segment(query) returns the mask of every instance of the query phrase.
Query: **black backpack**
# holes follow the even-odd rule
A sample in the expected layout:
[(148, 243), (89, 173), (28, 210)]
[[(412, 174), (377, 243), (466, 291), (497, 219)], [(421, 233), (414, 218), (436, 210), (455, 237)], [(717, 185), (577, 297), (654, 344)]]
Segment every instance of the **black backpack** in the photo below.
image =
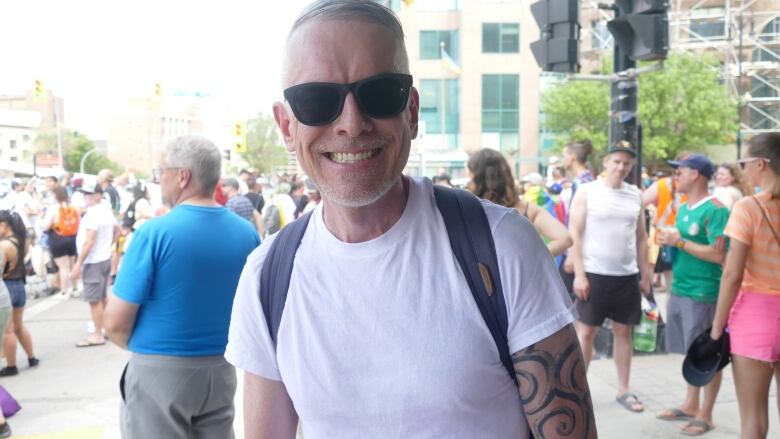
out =
[[(501, 361), (515, 384), (517, 382), (509, 350), (507, 337), (508, 321), (494, 242), (488, 221), (480, 201), (476, 196), (463, 190), (434, 186), (434, 193), (437, 206), (444, 220), (453, 252), (465, 276), (474, 299), (498, 349)], [(282, 229), (271, 246), (263, 264), (260, 277), (260, 299), (272, 342), (276, 344), (278, 331), (285, 304), (296, 253), (313, 212), (309, 212)]]

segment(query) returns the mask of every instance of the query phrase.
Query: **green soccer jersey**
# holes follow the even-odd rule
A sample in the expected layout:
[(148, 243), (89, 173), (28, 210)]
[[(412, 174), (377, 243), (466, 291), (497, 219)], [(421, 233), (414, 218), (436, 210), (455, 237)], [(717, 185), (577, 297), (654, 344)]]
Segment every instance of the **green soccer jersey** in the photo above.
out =
[[(677, 249), (673, 267), (672, 292), (678, 296), (689, 297), (697, 301), (711, 303), (717, 301), (722, 270), (720, 264), (705, 261), (681, 249)], [(698, 203), (691, 208), (687, 203), (680, 207), (676, 220), (676, 226), (682, 238), (688, 241), (704, 245), (714, 246), (719, 239), (725, 240), (724, 230), (729, 216), (729, 210), (713, 196)]]

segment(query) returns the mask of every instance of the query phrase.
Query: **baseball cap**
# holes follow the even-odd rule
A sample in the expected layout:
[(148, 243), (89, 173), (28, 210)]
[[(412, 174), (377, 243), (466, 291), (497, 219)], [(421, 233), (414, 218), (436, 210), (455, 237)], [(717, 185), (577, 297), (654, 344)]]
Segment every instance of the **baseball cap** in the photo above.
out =
[(535, 172), (533, 172), (523, 177), (522, 182), (530, 183), (531, 184), (540, 186), (544, 184), (544, 179), (539, 173)]
[(724, 368), (730, 361), (730, 340), (728, 332), (723, 332), (722, 336), (717, 340), (710, 339), (710, 335), (711, 328), (708, 328), (698, 336), (691, 344), (688, 350), (682, 367), (683, 375), (686, 381), (693, 386), (701, 387), (709, 383), (717, 372)]
[(708, 179), (711, 178), (715, 171), (716, 167), (710, 159), (701, 154), (691, 154), (680, 160), (674, 161), (674, 160), (666, 162), (674, 168), (685, 167), (696, 170), (703, 176)]
[(629, 142), (625, 141), (621, 141), (613, 145), (608, 148), (607, 154), (611, 154), (617, 152), (624, 152), (630, 154), (633, 158), (638, 156), (637, 150), (633, 148)]
[(78, 190), (81, 192), (88, 194), (99, 194), (103, 192), (102, 188), (97, 180), (91, 180), (89, 181), (85, 181)]

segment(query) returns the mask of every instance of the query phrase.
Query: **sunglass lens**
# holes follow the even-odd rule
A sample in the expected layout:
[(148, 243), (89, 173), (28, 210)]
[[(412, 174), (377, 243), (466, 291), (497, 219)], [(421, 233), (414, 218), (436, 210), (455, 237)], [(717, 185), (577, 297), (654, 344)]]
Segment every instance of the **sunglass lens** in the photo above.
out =
[(408, 88), (400, 79), (389, 77), (374, 79), (361, 84), (357, 92), (359, 102), (368, 116), (375, 118), (385, 118), (394, 116), (401, 112), (404, 108), (408, 97)]
[(297, 90), (293, 99), (293, 105), (297, 118), (303, 123), (307, 125), (321, 125), (329, 123), (337, 116), (340, 111), (341, 103), (339, 90), (335, 87), (324, 85), (310, 85)]

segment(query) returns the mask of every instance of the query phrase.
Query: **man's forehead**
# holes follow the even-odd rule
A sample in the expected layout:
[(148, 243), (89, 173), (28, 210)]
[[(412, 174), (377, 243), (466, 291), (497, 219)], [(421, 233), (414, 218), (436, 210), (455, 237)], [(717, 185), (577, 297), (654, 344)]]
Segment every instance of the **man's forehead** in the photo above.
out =
[(332, 20), (313, 20), (296, 29), (289, 35), (285, 53), (285, 68), (283, 80), (285, 87), (302, 82), (318, 81), (335, 82), (351, 82), (373, 74), (397, 71), (401, 63), (402, 41), (398, 41), (391, 31), (382, 25), (362, 20), (350, 20), (334, 19)]

